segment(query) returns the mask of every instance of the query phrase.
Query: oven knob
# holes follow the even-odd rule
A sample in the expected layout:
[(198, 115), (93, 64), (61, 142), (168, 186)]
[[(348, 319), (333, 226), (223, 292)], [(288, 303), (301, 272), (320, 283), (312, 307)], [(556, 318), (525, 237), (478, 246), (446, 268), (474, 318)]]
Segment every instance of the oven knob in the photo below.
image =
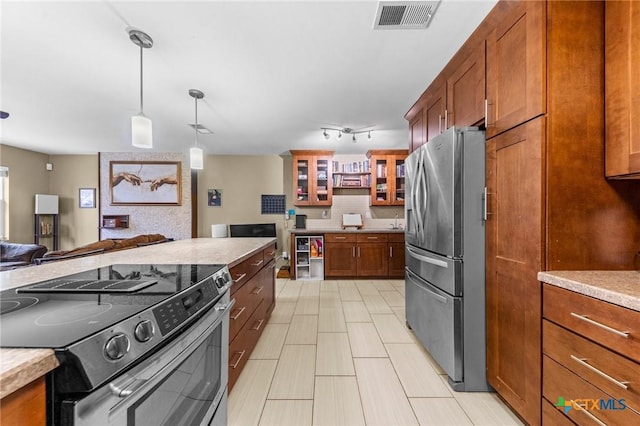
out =
[(144, 320), (137, 324), (134, 331), (134, 335), (137, 341), (141, 342), (145, 342), (150, 340), (154, 336), (155, 332), (154, 325), (150, 320)]
[(112, 360), (117, 360), (121, 358), (129, 351), (130, 347), (130, 342), (128, 337), (124, 334), (120, 333), (110, 338), (105, 345), (104, 350), (106, 357)]
[(223, 288), (226, 283), (225, 279), (221, 276), (220, 276), (215, 279), (216, 286), (219, 288)]

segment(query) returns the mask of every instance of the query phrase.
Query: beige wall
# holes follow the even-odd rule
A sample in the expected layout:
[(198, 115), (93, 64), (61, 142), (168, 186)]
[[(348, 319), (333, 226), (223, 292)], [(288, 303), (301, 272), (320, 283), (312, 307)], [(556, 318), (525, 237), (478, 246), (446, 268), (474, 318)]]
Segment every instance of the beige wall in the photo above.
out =
[(46, 163), (50, 161), (48, 155), (0, 144), (0, 164), (9, 168), (9, 241), (16, 243), (34, 243), (34, 218), (35, 194), (49, 194), (49, 173), (46, 169)]
[[(49, 183), (51, 193), (59, 195), (59, 220), (60, 250), (67, 250), (99, 240), (99, 231), (98, 226), (99, 222), (98, 195), (98, 155), (51, 155), (48, 160), (53, 164), (53, 170), (49, 175), (50, 179)], [(96, 188), (96, 208), (79, 208), (79, 192), (79, 188)]]
[[(278, 238), (278, 250), (282, 251), (284, 246), (283, 233), (284, 215), (261, 215), (261, 194), (283, 194), (283, 163), (282, 158), (276, 155), (264, 156), (219, 156), (211, 155), (206, 158), (205, 169), (198, 173), (198, 237), (211, 237), (211, 224), (276, 223)], [(222, 202), (220, 207), (208, 207), (207, 189), (222, 189)]]
[[(94, 241), (98, 240), (98, 209), (79, 209), (78, 189), (82, 187), (97, 188), (98, 176), (98, 168), (97, 155), (49, 155), (0, 144), (0, 164), (9, 167), (9, 237), (11, 242), (22, 243), (33, 243), (35, 194), (51, 194), (59, 196), (59, 248), (65, 250)], [(53, 163), (53, 171), (46, 171), (46, 163)]]

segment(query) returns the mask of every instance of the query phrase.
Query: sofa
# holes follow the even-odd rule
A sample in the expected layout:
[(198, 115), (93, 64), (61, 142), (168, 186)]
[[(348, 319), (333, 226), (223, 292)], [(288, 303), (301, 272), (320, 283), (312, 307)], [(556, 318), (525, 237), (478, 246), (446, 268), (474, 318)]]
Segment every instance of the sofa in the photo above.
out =
[(0, 244), (0, 271), (13, 269), (34, 264), (36, 259), (43, 257), (47, 251), (47, 247), (43, 245), (33, 244), (26, 244), (2, 242)]
[(122, 239), (107, 239), (98, 241), (69, 250), (61, 250), (48, 252), (39, 258), (34, 261), (39, 264), (52, 261), (62, 260), (102, 253), (104, 253), (166, 242), (173, 240), (167, 238), (161, 234), (144, 234), (133, 237)]

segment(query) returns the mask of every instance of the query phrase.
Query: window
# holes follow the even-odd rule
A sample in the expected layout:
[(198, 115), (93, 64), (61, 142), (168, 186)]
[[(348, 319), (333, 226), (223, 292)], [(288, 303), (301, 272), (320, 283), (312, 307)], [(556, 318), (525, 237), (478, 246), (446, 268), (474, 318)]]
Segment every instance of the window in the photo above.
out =
[(5, 166), (0, 166), (0, 241), (8, 240), (9, 236), (9, 187), (8, 183), (9, 175), (9, 169)]

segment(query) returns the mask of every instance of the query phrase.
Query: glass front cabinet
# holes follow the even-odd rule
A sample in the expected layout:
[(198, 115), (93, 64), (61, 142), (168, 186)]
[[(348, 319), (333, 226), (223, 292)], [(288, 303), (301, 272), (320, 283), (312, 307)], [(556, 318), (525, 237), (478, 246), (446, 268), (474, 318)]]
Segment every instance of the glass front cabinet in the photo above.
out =
[(371, 163), (371, 206), (400, 206), (404, 205), (405, 193), (405, 160), (408, 154), (408, 150), (371, 150), (366, 154)]
[(292, 150), (293, 162), (293, 184), (294, 206), (331, 206), (332, 200), (332, 151), (310, 151)]

